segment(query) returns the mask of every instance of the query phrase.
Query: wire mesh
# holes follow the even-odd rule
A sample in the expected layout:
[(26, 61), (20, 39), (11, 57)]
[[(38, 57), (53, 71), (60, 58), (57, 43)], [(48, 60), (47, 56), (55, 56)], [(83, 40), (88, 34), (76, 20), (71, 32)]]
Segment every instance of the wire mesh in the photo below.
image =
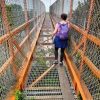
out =
[(24, 28), (23, 30), (18, 33), (19, 34), (14, 35), (13, 39), (17, 41), (18, 44), (20, 44), (25, 37), (26, 36), (26, 32)]
[(96, 44), (89, 40), (87, 40), (87, 41), (86, 48), (87, 46), (86, 52), (86, 56), (92, 61), (90, 62), (94, 62), (93, 63), (97, 68), (98, 69), (100, 70), (100, 47), (96, 45)]
[(89, 8), (90, 0), (83, 0), (79, 1), (77, 0), (78, 1), (73, 0), (73, 8), (72, 21), (73, 23), (85, 29), (86, 28), (87, 18), (88, 18)]
[(100, 39), (100, 1), (98, 0), (95, 1), (94, 9), (91, 22), (89, 33), (92, 34)]
[(24, 9), (23, 0), (5, 0), (6, 4), (7, 17), (11, 28), (12, 29), (19, 26), (20, 25), (25, 22), (24, 12), (23, 7)]
[(7, 95), (7, 94), (12, 87), (15, 83), (16, 82), (16, 78), (15, 74), (14, 74), (12, 69), (12, 65), (9, 65), (7, 69), (6, 68), (6, 72), (5, 70), (1, 75), (0, 73), (0, 100), (5, 100), (5, 99)]
[(6, 31), (3, 23), (1, 11), (1, 5), (0, 8), (0, 36), (4, 35)]
[(95, 76), (94, 75), (91, 70), (90, 70), (86, 64), (84, 64), (84, 66), (82, 74), (82, 78), (87, 86), (90, 92), (93, 97), (93, 100), (99, 100), (100, 98), (100, 79)]
[(9, 56), (9, 51), (8, 44), (9, 43), (5, 42), (4, 43), (0, 45), (0, 67), (8, 60)]

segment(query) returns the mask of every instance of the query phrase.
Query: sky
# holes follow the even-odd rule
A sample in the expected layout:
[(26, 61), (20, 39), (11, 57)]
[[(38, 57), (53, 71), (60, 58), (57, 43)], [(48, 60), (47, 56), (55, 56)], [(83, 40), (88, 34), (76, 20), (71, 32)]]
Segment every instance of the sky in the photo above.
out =
[(44, 3), (46, 7), (46, 11), (48, 12), (49, 10), (50, 4), (52, 4), (57, 0), (40, 0), (44, 2), (42, 3)]

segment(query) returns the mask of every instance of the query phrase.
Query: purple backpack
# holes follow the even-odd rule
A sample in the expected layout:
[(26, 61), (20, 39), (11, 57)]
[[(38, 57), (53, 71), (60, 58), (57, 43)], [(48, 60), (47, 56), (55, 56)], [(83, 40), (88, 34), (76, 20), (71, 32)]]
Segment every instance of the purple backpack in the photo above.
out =
[(68, 24), (64, 24), (58, 23), (59, 27), (57, 34), (58, 37), (59, 35), (59, 38), (63, 40), (68, 38), (68, 33), (69, 29)]

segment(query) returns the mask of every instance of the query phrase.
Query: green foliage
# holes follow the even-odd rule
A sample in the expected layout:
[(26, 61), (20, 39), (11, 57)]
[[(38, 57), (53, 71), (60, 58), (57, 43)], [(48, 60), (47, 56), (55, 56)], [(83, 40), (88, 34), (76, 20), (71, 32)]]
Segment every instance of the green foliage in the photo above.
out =
[(81, 58), (81, 54), (79, 52), (76, 54), (76, 58), (79, 59)]
[(35, 100), (33, 96), (31, 99), (31, 100)]
[(17, 12), (21, 11), (19, 12), (22, 12), (22, 7), (20, 5), (16, 4), (8, 4), (10, 5), (6, 5), (7, 17), (11, 27), (15, 26), (14, 25), (14, 20), (13, 16), (17, 15), (15, 16), (17, 17), (18, 16), (17, 13)]
[(12, 7), (11, 5), (6, 5), (7, 15), (8, 20), (10, 24), (11, 27), (13, 24), (12, 13), (12, 9), (11, 11)]
[(39, 65), (43, 65), (46, 66), (46, 61), (44, 59), (42, 54), (37, 54), (39, 55), (37, 61)]
[(78, 51), (77, 53), (76, 56), (76, 60), (79, 64), (81, 60), (81, 55)]
[(45, 54), (45, 51), (43, 50), (36, 53), (36, 54), (38, 58), (37, 59), (37, 64), (46, 66), (46, 62), (44, 58)]
[(83, 100), (80, 92), (79, 92), (78, 96), (78, 100)]
[(0, 94), (4, 89), (5, 91), (5, 87), (0, 85)]
[(53, 48), (48, 48), (46, 52), (52, 55), (54, 53)]
[(24, 96), (22, 92), (18, 90), (15, 92), (15, 98), (16, 96), (15, 100), (24, 100)]
[(87, 0), (86, 1), (84, 0), (84, 3), (83, 3), (79, 1), (78, 4), (77, 8), (73, 11), (73, 21), (74, 23), (79, 25), (79, 24), (85, 27), (85, 23), (84, 23), (86, 20), (87, 14), (88, 16), (89, 6), (89, 1)]

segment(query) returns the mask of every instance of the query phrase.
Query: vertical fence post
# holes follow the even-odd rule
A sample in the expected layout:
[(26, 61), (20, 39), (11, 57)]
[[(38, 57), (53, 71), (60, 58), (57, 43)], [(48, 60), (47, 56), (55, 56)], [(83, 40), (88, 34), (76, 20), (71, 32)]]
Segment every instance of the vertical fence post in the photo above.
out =
[(27, 23), (28, 19), (28, 11), (27, 6), (27, 2), (28, 1), (24, 0), (24, 8), (25, 20)]
[(93, 11), (95, 3), (95, 0), (91, 0), (90, 11), (89, 9), (89, 14), (87, 22), (87, 26), (86, 29), (88, 33), (89, 31), (89, 30), (91, 22)]
[[(10, 34), (10, 25), (8, 21), (7, 13), (6, 8), (5, 0), (1, 0), (1, 8), (2, 18), (6, 31), (7, 34)], [(13, 43), (13, 39), (14, 38), (10, 37), (7, 42), (8, 42), (9, 49), (10, 57), (12, 57), (12, 61), (14, 61), (14, 50), (13, 45), (12, 41)], [(12, 69), (14, 74), (16, 74), (17, 70), (17, 66), (13, 63), (12, 64)]]
[[(86, 27), (87, 25), (86, 29), (87, 33), (90, 31), (89, 30), (91, 22), (91, 20), (93, 12), (95, 0), (91, 0), (90, 2), (90, 6), (88, 18), (87, 22), (88, 20)], [(80, 74), (82, 74), (83, 66), (84, 62), (83, 58), (84, 59), (85, 52), (86, 48), (87, 37), (88, 34), (86, 34), (86, 36), (84, 36), (83, 43), (84, 43), (83, 48), (82, 60), (80, 66)]]
[[(7, 34), (10, 34), (10, 25), (8, 21), (6, 7), (5, 0), (1, 0), (1, 8), (2, 12), (1, 10), (2, 16), (2, 18), (6, 31)], [(8, 41), (9, 48), (10, 56), (13, 57), (14, 57), (14, 52), (12, 43), (12, 39), (10, 38)]]
[[(25, 18), (25, 22), (28, 22), (28, 13), (27, 4), (27, 0), (24, 0), (24, 12)], [(29, 32), (29, 27), (27, 25), (26, 30), (27, 36)]]
[(71, 21), (72, 15), (73, 4), (73, 0), (70, 0), (70, 10), (69, 21)]
[(62, 14), (64, 11), (64, 0), (60, 0), (62, 1)]
[[(27, 2), (27, 0), (24, 0), (23, 4), (24, 2), (24, 12), (25, 18), (25, 22), (28, 22), (28, 18), (29, 20), (28, 16), (28, 12), (27, 5), (28, 7)], [(30, 34), (29, 33), (29, 26), (27, 26), (26, 29), (26, 35)], [(30, 39), (29, 37), (27, 42), (28, 48), (30, 48)]]

